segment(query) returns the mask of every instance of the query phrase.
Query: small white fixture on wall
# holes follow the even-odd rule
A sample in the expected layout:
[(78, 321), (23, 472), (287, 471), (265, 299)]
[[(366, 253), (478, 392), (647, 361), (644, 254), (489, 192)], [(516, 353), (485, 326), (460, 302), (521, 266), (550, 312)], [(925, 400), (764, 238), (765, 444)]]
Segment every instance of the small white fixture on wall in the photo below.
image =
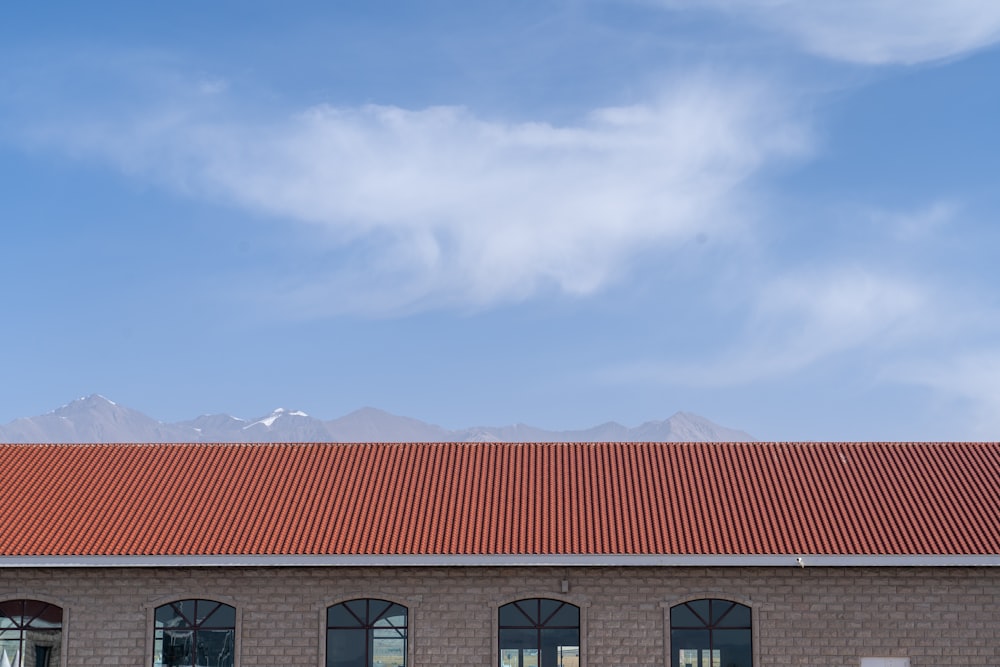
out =
[(885, 657), (866, 657), (861, 658), (860, 667), (910, 667), (910, 663), (909, 658)]

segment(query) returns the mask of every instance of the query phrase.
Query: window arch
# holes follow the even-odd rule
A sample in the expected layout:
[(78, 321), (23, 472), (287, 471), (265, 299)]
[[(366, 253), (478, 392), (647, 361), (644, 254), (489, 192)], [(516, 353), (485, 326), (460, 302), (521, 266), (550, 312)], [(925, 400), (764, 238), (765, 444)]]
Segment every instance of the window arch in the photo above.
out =
[(365, 598), (351, 600), (327, 607), (326, 667), (406, 667), (408, 625), (408, 609), (403, 605), (386, 600)]
[(232, 606), (212, 600), (188, 599), (173, 602), (157, 607), (154, 613), (154, 644), (153, 667), (234, 667), (235, 655), (235, 642), (236, 610)]
[(570, 603), (559, 600), (544, 598), (529, 598), (505, 604), (499, 608), (498, 625), (499, 667), (580, 667), (580, 608)]
[(0, 602), (0, 665), (15, 667), (55, 667), (61, 663), (63, 610), (58, 606), (38, 600), (26, 599), (18, 599)]
[(671, 667), (752, 667), (752, 617), (750, 607), (732, 601), (720, 599), (701, 599), (689, 601), (670, 608), (670, 625)]

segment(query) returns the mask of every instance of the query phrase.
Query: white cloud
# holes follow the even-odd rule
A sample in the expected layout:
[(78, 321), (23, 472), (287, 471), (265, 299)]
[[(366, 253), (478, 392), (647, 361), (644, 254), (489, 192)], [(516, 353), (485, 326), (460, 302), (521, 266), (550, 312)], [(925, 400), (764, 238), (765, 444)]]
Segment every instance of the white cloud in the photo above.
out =
[(837, 269), (829, 272), (819, 272), (802, 275), (790, 274), (767, 285), (760, 295), (751, 327), (757, 336), (765, 333), (771, 363), (795, 369), (836, 352), (866, 344), (891, 341), (911, 335), (914, 329), (923, 329), (919, 322), (926, 305), (927, 298), (922, 288), (909, 281), (860, 269)]
[(936, 430), (926, 414), (920, 417), (935, 433), (952, 433), (947, 436), (996, 440), (1000, 435), (1000, 348), (993, 344), (1000, 329), (1000, 314), (992, 298), (973, 288), (965, 289), (930, 273), (916, 278), (873, 269), (834, 267), (826, 269), (786, 274), (766, 282), (747, 281), (746, 292), (750, 305), (742, 324), (735, 325), (721, 348), (699, 352), (696, 359), (680, 358), (685, 351), (666, 351), (664, 358), (625, 363), (600, 372), (599, 379), (610, 383), (643, 383), (679, 387), (734, 387), (759, 385), (762, 381), (801, 377), (804, 370), (825, 363), (849, 363), (851, 370), (866, 374), (862, 382), (930, 390), (925, 405), (929, 414), (965, 415), (959, 422), (945, 423)]
[(198, 113), (199, 107), (171, 108), (69, 128), (48, 128), (48, 142), (115, 163), (132, 174), (190, 193), (319, 227), (334, 243), (363, 242), (369, 250), (363, 263), (331, 268), (326, 275), (292, 290), (299, 300), (340, 300), (338, 304), (311, 304), (317, 308), (386, 310), (430, 303), (483, 305), (526, 298), (540, 290), (553, 288), (572, 294), (589, 294), (624, 274), (632, 254), (658, 244), (667, 246), (709, 231), (715, 239), (739, 234), (738, 198), (741, 186), (775, 161), (808, 150), (808, 134), (785, 107), (787, 101), (761, 86), (703, 75), (672, 84), (666, 94), (648, 104), (595, 110), (574, 126), (489, 120), (457, 106), (414, 110), (374, 105), (355, 108), (316, 107), (277, 122), (249, 122), (233, 111)]
[(205, 79), (198, 83), (198, 91), (205, 95), (215, 95), (223, 93), (228, 89), (229, 85), (227, 81), (220, 79)]
[(878, 225), (885, 227), (896, 239), (906, 242), (916, 241), (932, 237), (942, 229), (954, 221), (961, 209), (955, 201), (939, 200), (920, 208), (904, 212), (880, 210), (872, 210), (869, 215), (871, 220)]
[(701, 8), (707, 6), (740, 16), (790, 36), (805, 50), (828, 58), (863, 64), (913, 64), (950, 58), (990, 46), (1000, 41), (1000, 4), (994, 0), (833, 0), (661, 0), (669, 7)]
[(926, 336), (935, 325), (927, 319), (931, 297), (927, 289), (912, 281), (861, 269), (835, 268), (829, 270), (787, 274), (760, 286), (753, 295), (751, 311), (743, 330), (735, 334), (736, 342), (713, 359), (691, 363), (639, 363), (616, 368), (607, 375), (610, 379), (697, 386), (734, 386), (793, 374), (813, 364), (843, 352), (856, 352), (862, 349), (890, 348), (901, 341)]

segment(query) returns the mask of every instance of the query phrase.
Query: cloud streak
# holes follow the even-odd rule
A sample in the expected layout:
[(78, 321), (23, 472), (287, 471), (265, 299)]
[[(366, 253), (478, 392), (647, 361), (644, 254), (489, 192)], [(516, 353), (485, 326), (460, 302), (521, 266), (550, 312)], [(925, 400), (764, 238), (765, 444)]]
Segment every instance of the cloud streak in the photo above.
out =
[[(317, 106), (280, 120), (253, 122), (241, 117), (236, 106), (206, 114), (196, 105), (171, 107), (71, 126), (48, 126), (43, 133), (48, 144), (113, 163), (133, 175), (194, 195), (319, 228), (329, 244), (363, 243), (367, 248), (362, 265), (341, 264), (291, 290), (299, 300), (338, 301), (315, 308), (389, 310), (420, 304), (478, 306), (526, 299), (541, 291), (554, 290), (573, 295), (589, 295), (624, 275), (632, 255), (656, 246), (669, 247), (708, 232), (716, 239), (740, 235), (741, 217), (737, 210), (743, 186), (771, 165), (810, 150), (809, 131), (778, 96), (764, 86), (705, 75), (672, 82), (664, 95), (642, 105), (596, 109), (572, 125), (491, 120), (462, 107), (403, 108), (371, 105), (352, 108)], [(213, 105), (223, 93), (217, 86), (212, 88)]]
[(961, 210), (961, 206), (957, 202), (950, 200), (939, 200), (915, 210), (903, 212), (872, 210), (869, 214), (870, 220), (876, 225), (887, 228), (892, 236), (901, 242), (914, 242), (933, 238), (949, 225), (953, 223)]
[(709, 387), (738, 386), (791, 375), (838, 354), (866, 349), (887, 349), (901, 342), (928, 336), (935, 325), (926, 319), (932, 297), (928, 290), (915, 282), (861, 268), (836, 267), (830, 269), (805, 272), (790, 272), (752, 289), (750, 310), (736, 345), (700, 362), (658, 362), (627, 364), (604, 373), (613, 381), (642, 381), (663, 384)]
[(992, 0), (846, 0), (823, 2), (809, 0), (663, 0), (663, 4), (672, 8), (703, 8), (708, 6), (789, 36), (805, 51), (827, 58), (867, 65), (905, 64), (909, 65), (957, 57), (996, 44), (1000, 39), (1000, 5)]

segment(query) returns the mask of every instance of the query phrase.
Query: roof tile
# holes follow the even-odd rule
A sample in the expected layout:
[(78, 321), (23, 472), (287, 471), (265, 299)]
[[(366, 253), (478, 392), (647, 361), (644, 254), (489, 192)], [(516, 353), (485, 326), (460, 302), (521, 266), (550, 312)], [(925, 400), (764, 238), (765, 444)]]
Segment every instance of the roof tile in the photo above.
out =
[(196, 444), (0, 445), (0, 464), (7, 498), (0, 556), (111, 555), (590, 555), (971, 555), (1000, 553), (1000, 443), (580, 443), (442, 444)]

